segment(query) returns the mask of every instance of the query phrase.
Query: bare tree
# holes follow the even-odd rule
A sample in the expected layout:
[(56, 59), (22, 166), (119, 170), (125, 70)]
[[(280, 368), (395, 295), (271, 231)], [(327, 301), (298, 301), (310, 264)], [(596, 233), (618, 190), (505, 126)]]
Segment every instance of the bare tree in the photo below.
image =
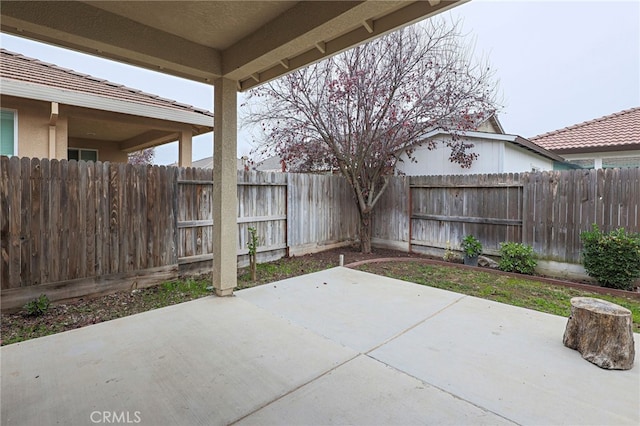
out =
[(154, 148), (145, 149), (138, 151), (134, 152), (128, 155), (128, 163), (135, 165), (146, 164), (152, 164), (155, 156), (155, 152)]
[(248, 102), (252, 110), (244, 121), (255, 124), (260, 123), (266, 137), (259, 149), (261, 155), (278, 155), (286, 161), (290, 171), (338, 170), (349, 182), (359, 209), (361, 249), (363, 253), (371, 252), (371, 213), (393, 174), (400, 155), (406, 153), (412, 161), (415, 147), (425, 143), (432, 150), (437, 142), (422, 139), (426, 133), (435, 129), (443, 129), (452, 135), (445, 143), (451, 149), (450, 160), (468, 168), (477, 155), (469, 151), (473, 146), (460, 137), (465, 131), (474, 128), (496, 111), (496, 83), (489, 67), (472, 59), (472, 50), (465, 46), (458, 24), (450, 24), (442, 19), (432, 19), (427, 22), (398, 31), (281, 78), (252, 91)]

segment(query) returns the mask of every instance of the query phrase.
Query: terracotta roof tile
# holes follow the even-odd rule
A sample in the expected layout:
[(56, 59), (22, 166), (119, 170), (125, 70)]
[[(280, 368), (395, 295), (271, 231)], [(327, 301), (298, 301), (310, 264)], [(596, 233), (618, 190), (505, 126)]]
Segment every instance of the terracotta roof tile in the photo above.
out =
[(529, 140), (551, 151), (578, 151), (584, 148), (601, 148), (624, 147), (628, 145), (640, 145), (640, 107), (636, 107), (613, 114), (533, 137)]
[(147, 93), (96, 77), (31, 58), (0, 48), (0, 78), (9, 79), (71, 91), (86, 93), (107, 98), (115, 99), (142, 104), (198, 113), (212, 117), (213, 113), (196, 107)]

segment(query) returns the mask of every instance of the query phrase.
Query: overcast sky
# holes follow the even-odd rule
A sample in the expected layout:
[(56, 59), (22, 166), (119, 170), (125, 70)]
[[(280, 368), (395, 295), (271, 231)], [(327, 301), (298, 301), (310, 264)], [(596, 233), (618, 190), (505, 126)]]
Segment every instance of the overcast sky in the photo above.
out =
[[(474, 0), (452, 10), (451, 15), (462, 19), (465, 32), (476, 39), (476, 54), (487, 57), (499, 80), (504, 106), (498, 117), (507, 133), (530, 137), (640, 105), (640, 1), (502, 1)], [(0, 34), (0, 43), (5, 49), (151, 93), (213, 111), (213, 89), (209, 86), (7, 35)], [(193, 160), (212, 155), (212, 134), (194, 138)], [(156, 164), (167, 164), (177, 161), (177, 143), (156, 148)], [(241, 132), (238, 142), (238, 156), (250, 154), (249, 136)]]

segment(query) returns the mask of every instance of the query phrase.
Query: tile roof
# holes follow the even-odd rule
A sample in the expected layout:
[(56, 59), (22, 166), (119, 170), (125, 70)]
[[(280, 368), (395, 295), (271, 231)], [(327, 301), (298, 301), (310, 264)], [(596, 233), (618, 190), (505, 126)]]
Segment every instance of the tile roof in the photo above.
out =
[(631, 145), (635, 147), (640, 145), (640, 106), (618, 112), (613, 114), (533, 137), (530, 140), (546, 149), (553, 151), (568, 151), (579, 152), (583, 149), (593, 150), (599, 148), (609, 150), (618, 148), (623, 149), (627, 148)]
[(41, 85), (74, 92), (85, 93), (106, 98), (152, 106), (169, 108), (176, 110), (197, 113), (213, 117), (211, 112), (172, 100), (163, 98), (156, 95), (147, 93), (99, 78), (21, 55), (4, 49), (0, 49), (0, 78), (20, 81), (25, 83)]

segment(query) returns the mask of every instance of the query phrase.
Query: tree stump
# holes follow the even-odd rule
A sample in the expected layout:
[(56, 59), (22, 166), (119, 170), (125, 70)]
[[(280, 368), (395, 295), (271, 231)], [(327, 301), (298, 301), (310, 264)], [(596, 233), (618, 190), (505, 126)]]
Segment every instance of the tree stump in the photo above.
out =
[(584, 297), (576, 297), (571, 299), (571, 315), (568, 320), (563, 339), (564, 346), (578, 350), (584, 359), (604, 369), (616, 369), (627, 370), (633, 367), (635, 353), (631, 314), (629, 310), (620, 306), (600, 299)]

